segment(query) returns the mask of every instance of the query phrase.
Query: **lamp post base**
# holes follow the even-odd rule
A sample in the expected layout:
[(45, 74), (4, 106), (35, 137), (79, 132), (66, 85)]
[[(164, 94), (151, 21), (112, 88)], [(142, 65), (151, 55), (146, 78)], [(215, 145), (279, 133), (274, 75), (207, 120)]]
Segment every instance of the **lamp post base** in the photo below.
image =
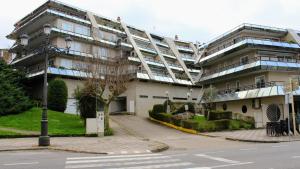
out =
[(39, 139), (39, 146), (49, 146), (50, 144), (50, 137), (48, 136), (40, 136)]

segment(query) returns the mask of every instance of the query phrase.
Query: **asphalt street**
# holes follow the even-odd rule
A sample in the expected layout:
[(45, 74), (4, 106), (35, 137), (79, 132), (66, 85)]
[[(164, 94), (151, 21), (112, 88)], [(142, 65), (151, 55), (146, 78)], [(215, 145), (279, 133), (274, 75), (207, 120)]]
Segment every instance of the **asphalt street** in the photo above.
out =
[(190, 150), (170, 150), (165, 152), (157, 153), (129, 154), (98, 155), (94, 154), (86, 154), (57, 151), (26, 151), (4, 152), (0, 152), (0, 169), (68, 169), (72, 168), (87, 169), (107, 169), (158, 169), (162, 168), (183, 169), (211, 169), (215, 168), (226, 169), (300, 169), (300, 142), (287, 142), (285, 143), (263, 144), (247, 144), (232, 148), (227, 149), (225, 144), (224, 148), (212, 149), (212, 151), (198, 149)]

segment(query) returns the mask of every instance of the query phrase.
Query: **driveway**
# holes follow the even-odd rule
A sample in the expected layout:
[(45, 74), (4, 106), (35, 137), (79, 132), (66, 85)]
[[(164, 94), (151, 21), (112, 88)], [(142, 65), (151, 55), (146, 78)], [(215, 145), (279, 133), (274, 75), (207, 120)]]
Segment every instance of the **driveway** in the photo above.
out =
[(204, 150), (213, 150), (239, 147), (246, 145), (254, 143), (248, 143), (231, 141), (220, 138), (215, 138), (185, 133), (171, 128), (166, 127), (151, 121), (146, 118), (142, 117), (135, 116), (129, 115), (115, 115), (110, 118), (117, 123), (129, 132), (134, 135), (155, 141), (162, 142), (169, 145), (171, 150), (194, 150), (199, 149)]

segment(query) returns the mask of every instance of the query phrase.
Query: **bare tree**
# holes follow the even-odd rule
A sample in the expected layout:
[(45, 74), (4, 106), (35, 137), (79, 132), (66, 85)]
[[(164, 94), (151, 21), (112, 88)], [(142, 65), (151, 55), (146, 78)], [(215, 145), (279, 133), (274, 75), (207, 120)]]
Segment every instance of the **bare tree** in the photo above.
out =
[(98, 101), (103, 104), (105, 117), (104, 121), (105, 125), (105, 129), (109, 129), (109, 106), (112, 101), (121, 94), (127, 90), (128, 82), (132, 80), (132, 79), (136, 77), (136, 66), (131, 63), (128, 59), (128, 56), (123, 54), (123, 52), (121, 48), (120, 41), (118, 41), (118, 47), (119, 51), (120, 51), (118, 55), (112, 56), (104, 57), (100, 55), (96, 55), (92, 58), (86, 58), (82, 67), (80, 70), (86, 72), (86, 78), (82, 79), (85, 81), (84, 88), (83, 92), (87, 92), (92, 97), (96, 98), (96, 110), (98, 109), (99, 103)]
[(218, 91), (217, 90), (214, 86), (210, 85), (209, 87), (204, 89), (202, 99), (203, 104), (204, 102), (205, 108), (206, 110), (204, 111), (208, 111), (208, 118), (209, 116), (209, 110), (211, 109), (212, 105), (211, 105), (216, 98), (217, 96)]

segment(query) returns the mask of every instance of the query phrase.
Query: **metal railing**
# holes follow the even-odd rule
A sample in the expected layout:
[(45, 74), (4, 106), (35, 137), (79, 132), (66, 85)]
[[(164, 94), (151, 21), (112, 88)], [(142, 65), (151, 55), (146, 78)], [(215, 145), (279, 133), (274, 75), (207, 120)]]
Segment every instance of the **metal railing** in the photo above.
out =
[(254, 58), (249, 58), (248, 60), (244, 61), (240, 61), (234, 62), (228, 65), (215, 69), (208, 71), (203, 73), (203, 76), (207, 76), (212, 75), (212, 74), (221, 72), (232, 68), (236, 68), (236, 67), (248, 64), (253, 63), (257, 61), (268, 61), (277, 62), (294, 63), (300, 63), (300, 59), (287, 58), (275, 56), (258, 56)]
[(268, 82), (262, 82), (254, 84), (240, 86), (240, 87), (229, 88), (229, 89), (218, 90), (218, 94), (221, 95), (233, 93), (241, 91), (251, 90), (256, 89), (270, 87), (276, 86), (280, 86), (284, 85), (284, 82), (282, 81), (272, 81)]

